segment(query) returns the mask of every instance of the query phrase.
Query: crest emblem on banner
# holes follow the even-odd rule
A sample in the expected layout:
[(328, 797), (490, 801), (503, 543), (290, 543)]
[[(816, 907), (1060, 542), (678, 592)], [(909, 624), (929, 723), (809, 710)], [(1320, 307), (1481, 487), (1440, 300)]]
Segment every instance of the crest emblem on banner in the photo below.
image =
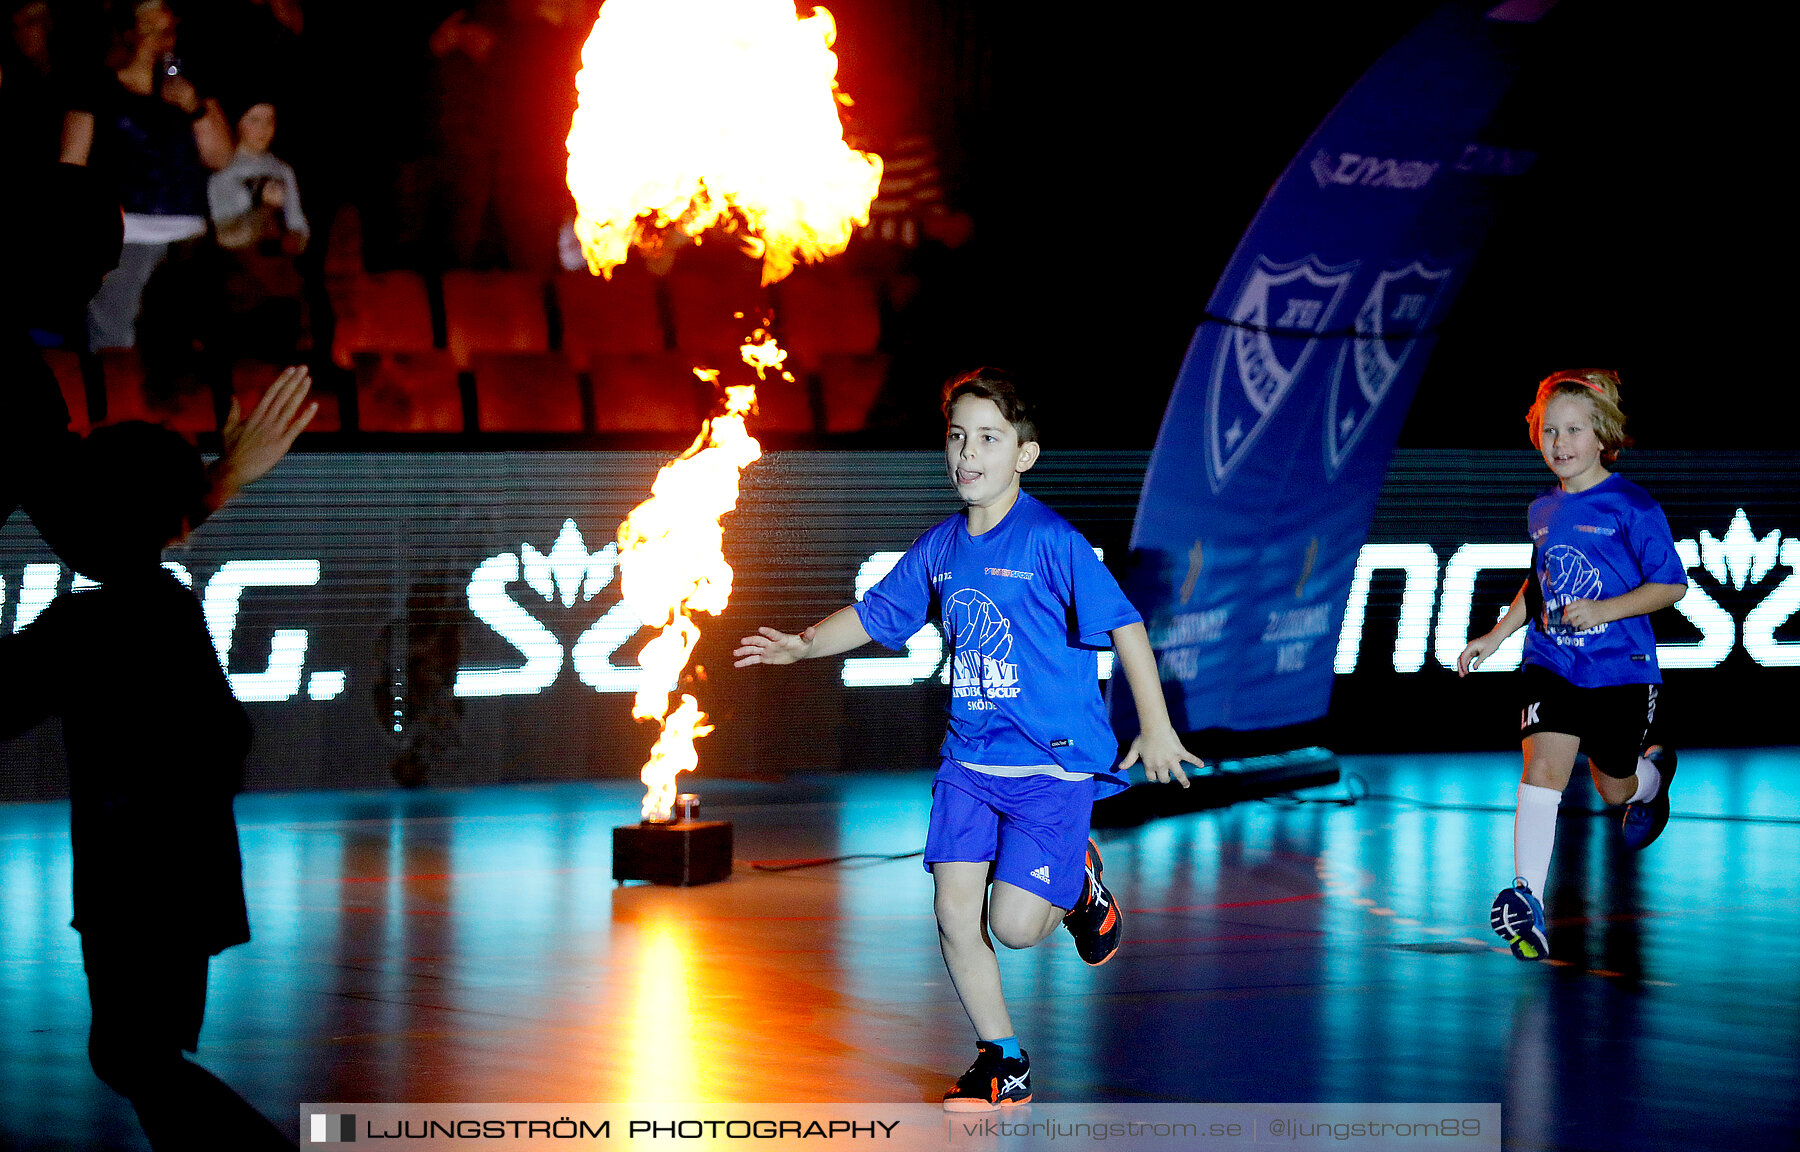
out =
[(1430, 322), (1452, 269), (1430, 269), (1417, 260), (1398, 270), (1380, 273), (1356, 315), (1356, 335), (1349, 358), (1354, 368), (1355, 388), (1347, 387), (1342, 364), (1333, 374), (1325, 416), (1324, 443), (1328, 476), (1335, 476), (1380, 407), (1411, 354), (1421, 331)]
[(1232, 307), (1229, 326), (1216, 355), (1209, 387), (1207, 445), (1210, 477), (1214, 491), (1218, 491), (1281, 406), (1315, 352), (1319, 334), (1331, 323), (1357, 263), (1336, 267), (1322, 265), (1313, 255), (1295, 263), (1276, 264), (1258, 255)]

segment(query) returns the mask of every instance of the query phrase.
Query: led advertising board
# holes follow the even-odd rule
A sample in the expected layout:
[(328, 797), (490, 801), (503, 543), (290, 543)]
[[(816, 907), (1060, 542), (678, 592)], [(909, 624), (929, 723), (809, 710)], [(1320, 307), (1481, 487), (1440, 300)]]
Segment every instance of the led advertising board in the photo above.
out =
[[(628, 718), (637, 650), (649, 636), (619, 601), (613, 534), (666, 457), (656, 453), (297, 454), (167, 558), (201, 600), (208, 629), (257, 731), (248, 784), (265, 789), (448, 785), (635, 776), (655, 733)], [(943, 638), (928, 626), (899, 653), (877, 648), (786, 668), (732, 669), (729, 649), (759, 623), (796, 631), (852, 599), (881, 576), (918, 533), (956, 508), (937, 453), (775, 452), (746, 472), (740, 509), (725, 521), (736, 590), (723, 618), (703, 618), (693, 690), (719, 729), (700, 743), (701, 772), (768, 777), (796, 771), (920, 767), (933, 757), (949, 692)], [(1336, 672), (1329, 739), (1339, 751), (1498, 748), (1511, 744), (1516, 639), (1465, 682), (1449, 671), (1468, 636), (1493, 621), (1517, 589), (1529, 560), (1523, 513), (1548, 476), (1531, 453), (1399, 452), (1392, 467), (1339, 624), (1289, 658), (1297, 664), (1330, 659)], [(1800, 466), (1790, 456), (1631, 452), (1623, 469), (1664, 503), (1692, 584), (1688, 597), (1656, 618), (1668, 721), (1684, 743), (1722, 745), (1792, 742), (1777, 702), (1800, 689)], [(1079, 527), (1120, 573), (1147, 454), (1049, 451), (1027, 485)], [(0, 529), (0, 634), (15, 632), (80, 581), (46, 552), (22, 516)], [(0, 798), (47, 798), (67, 792), (58, 734), (50, 723), (0, 749)], [(1152, 622), (1166, 677), (1222, 633), (1219, 621), (1178, 617)]]

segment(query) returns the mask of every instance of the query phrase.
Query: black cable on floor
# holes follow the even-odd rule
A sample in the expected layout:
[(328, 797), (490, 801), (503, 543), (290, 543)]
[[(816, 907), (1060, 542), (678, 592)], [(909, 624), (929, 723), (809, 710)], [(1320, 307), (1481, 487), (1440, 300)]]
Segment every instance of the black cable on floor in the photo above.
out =
[[(1369, 800), (1405, 804), (1423, 810), (1501, 814), (1512, 814), (1516, 810), (1514, 806), (1437, 802), (1414, 797), (1376, 793), (1365, 791), (1360, 798)], [(1800, 826), (1800, 817), (1757, 816), (1687, 813), (1671, 813), (1671, 820), (1706, 822), (1720, 822), (1788, 826)], [(1613, 806), (1599, 809), (1570, 808), (1563, 811), (1569, 814), (1581, 814), (1612, 819), (1618, 819), (1620, 806)]]
[(871, 853), (849, 854), (833, 857), (783, 861), (744, 861), (753, 870), (775, 873), (818, 867), (860, 860), (883, 862), (905, 859), (923, 855), (924, 848), (909, 852), (893, 854), (877, 854)]
[[(1315, 805), (1350, 808), (1364, 801), (1380, 801), (1405, 804), (1424, 810), (1500, 814), (1512, 814), (1515, 808), (1506, 806), (1439, 802), (1404, 796), (1372, 793), (1365, 779), (1356, 773), (1345, 773), (1342, 778), (1346, 794), (1338, 797), (1302, 797), (1292, 792), (1257, 798), (1259, 802), (1285, 808)], [(884, 862), (922, 856), (922, 849), (889, 855), (866, 853), (792, 861), (768, 862), (752, 861), (744, 862), (753, 870), (775, 873), (819, 867), (859, 860)], [(1677, 820), (1792, 826), (1800, 826), (1800, 817), (1749, 816), (1674, 813), (1671, 818)], [(1569, 809), (1571, 813), (1582, 813), (1596, 817), (1617, 818), (1617, 808), (1598, 809)]]
[(1285, 808), (1309, 805), (1322, 805), (1347, 808), (1355, 806), (1362, 800), (1371, 796), (1366, 783), (1360, 775), (1353, 773), (1344, 773), (1341, 778), (1347, 794), (1336, 797), (1302, 797), (1293, 792), (1281, 793), (1256, 798), (1260, 802)]

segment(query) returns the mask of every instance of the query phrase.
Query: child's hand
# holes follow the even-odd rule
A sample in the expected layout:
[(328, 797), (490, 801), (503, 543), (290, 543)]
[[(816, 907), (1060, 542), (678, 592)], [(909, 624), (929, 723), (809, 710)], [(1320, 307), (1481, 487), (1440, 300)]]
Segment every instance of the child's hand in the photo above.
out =
[(759, 627), (757, 635), (741, 638), (739, 647), (733, 651), (735, 668), (758, 664), (783, 665), (792, 663), (804, 658), (811, 646), (815, 631), (811, 626), (798, 635), (787, 634), (768, 627)]
[(1496, 639), (1493, 634), (1489, 633), (1470, 641), (1457, 659), (1457, 670), (1459, 677), (1465, 677), (1470, 673), (1477, 670), (1482, 662), (1486, 660), (1499, 646), (1500, 641)]
[(1198, 769), (1204, 768), (1206, 763), (1185, 748), (1171, 727), (1160, 731), (1140, 733), (1133, 741), (1120, 766), (1121, 771), (1127, 770), (1141, 759), (1147, 781), (1166, 784), (1172, 778), (1184, 788), (1189, 787), (1189, 781), (1181, 766), (1185, 761)]
[(1609, 622), (1611, 618), (1603, 612), (1600, 602), (1587, 599), (1576, 599), (1567, 603), (1562, 610), (1564, 622), (1578, 630), (1586, 630), (1598, 627)]
[(210, 502), (215, 510), (244, 487), (267, 474), (285, 454), (318, 411), (317, 401), (303, 407), (311, 384), (308, 368), (294, 365), (283, 371), (265, 392), (249, 416), (245, 418), (235, 397), (221, 434), (225, 449), (212, 468)]

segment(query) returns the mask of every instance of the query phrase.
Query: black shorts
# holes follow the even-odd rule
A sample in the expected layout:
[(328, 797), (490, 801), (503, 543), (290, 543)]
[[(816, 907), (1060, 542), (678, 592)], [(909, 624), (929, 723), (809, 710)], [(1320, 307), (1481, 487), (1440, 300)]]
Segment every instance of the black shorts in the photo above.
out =
[(1578, 737), (1581, 750), (1604, 775), (1618, 779), (1634, 776), (1639, 755), (1650, 744), (1661, 686), (1656, 684), (1635, 684), (1589, 688), (1575, 686), (1561, 676), (1539, 665), (1527, 664), (1522, 668), (1520, 738), (1545, 731)]

